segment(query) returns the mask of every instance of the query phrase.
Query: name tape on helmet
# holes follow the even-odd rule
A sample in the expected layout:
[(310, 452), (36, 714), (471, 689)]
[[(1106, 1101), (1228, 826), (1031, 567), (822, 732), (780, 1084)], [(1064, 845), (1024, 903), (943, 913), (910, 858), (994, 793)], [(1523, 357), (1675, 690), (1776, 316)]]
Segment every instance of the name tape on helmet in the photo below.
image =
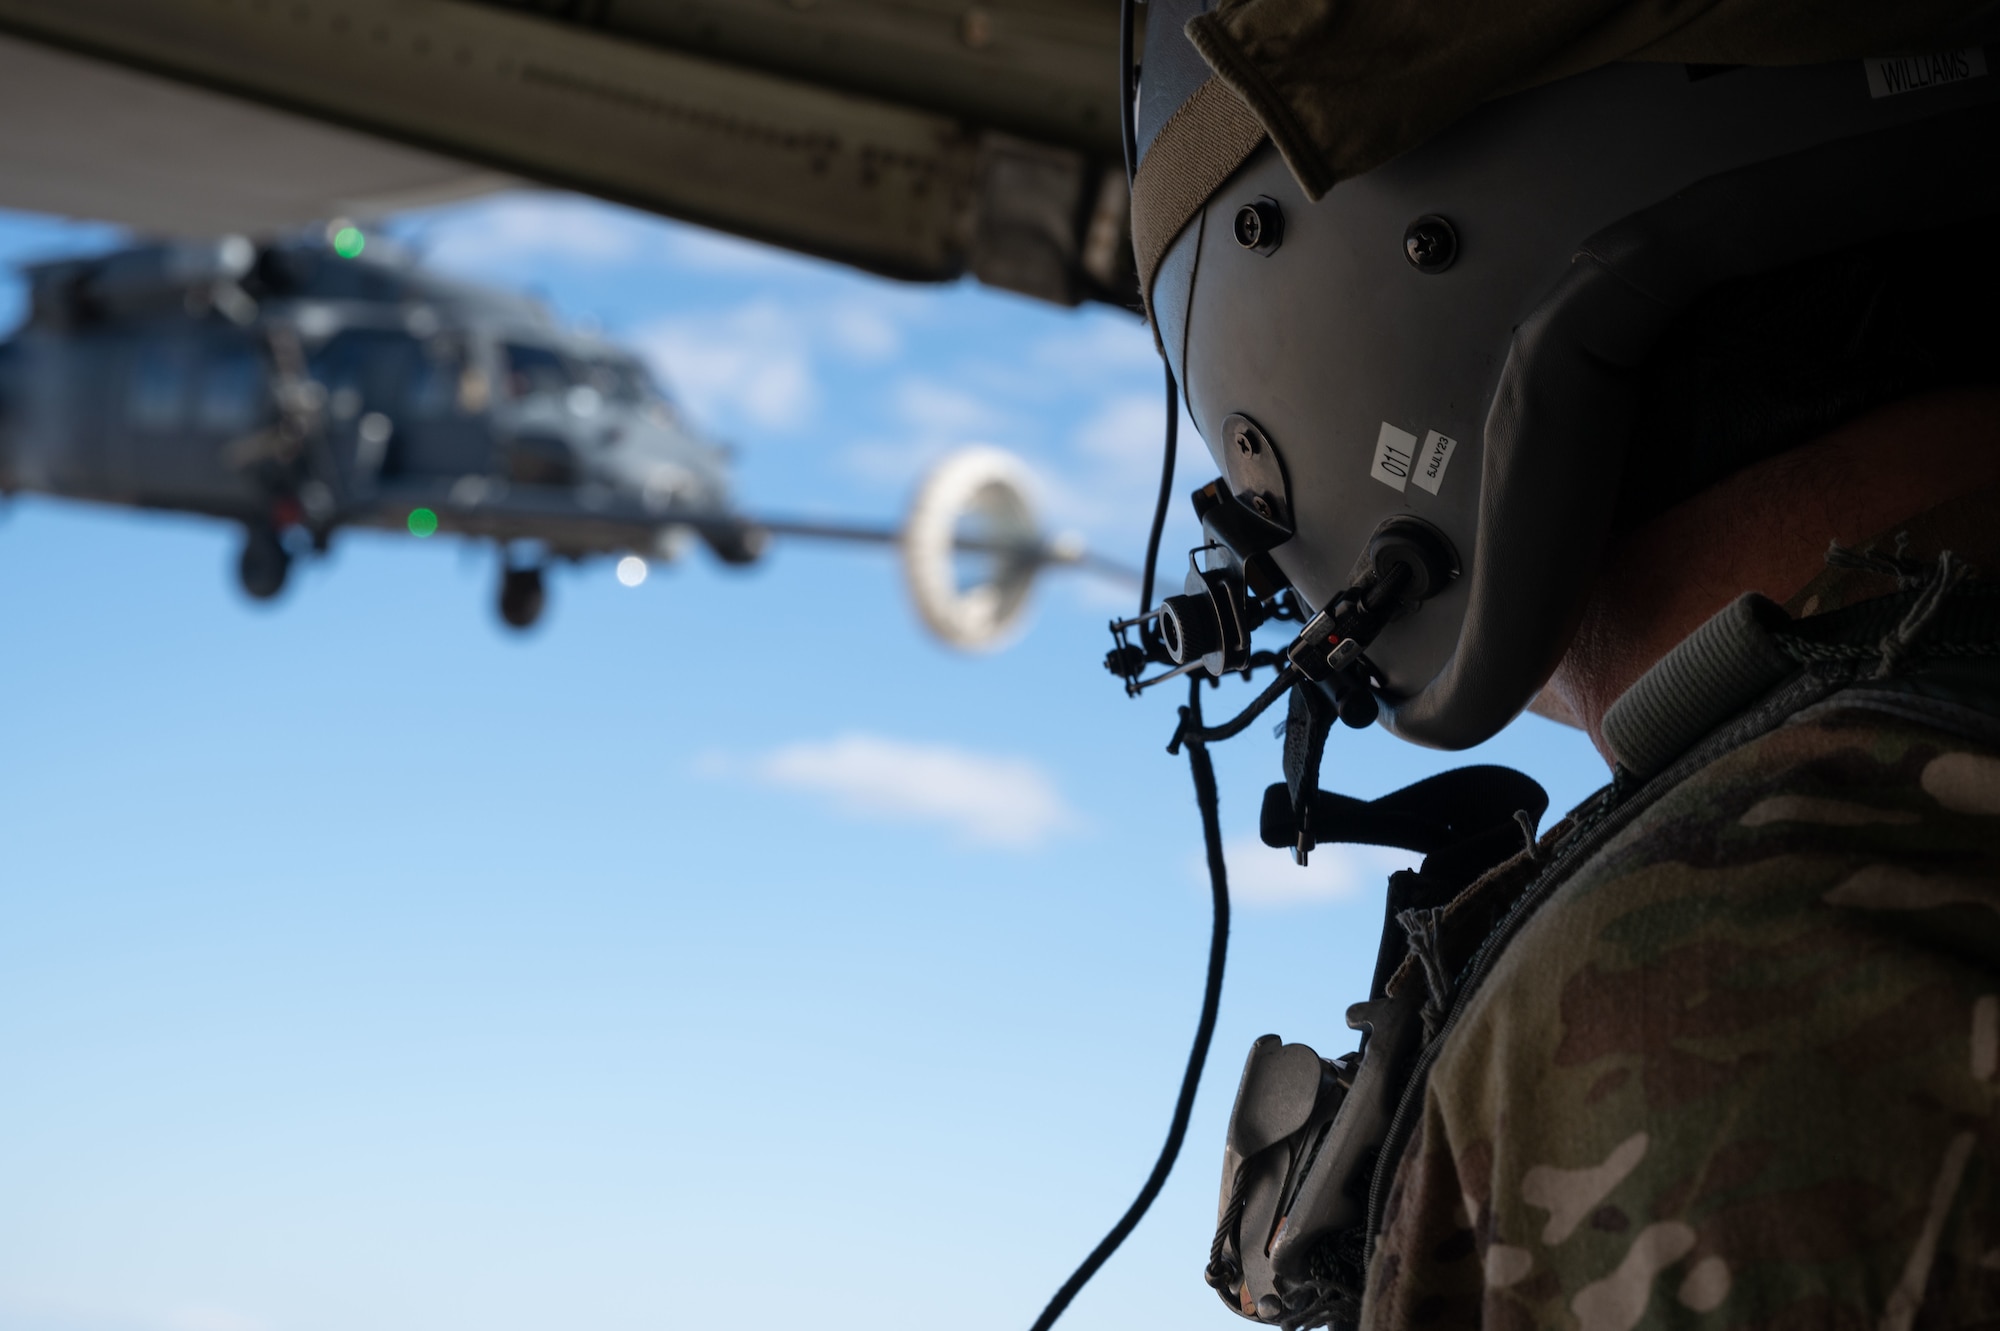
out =
[(1371, 477), (1399, 492), (1406, 492), (1406, 486), (1413, 480), (1418, 487), (1434, 495), (1438, 493), (1457, 444), (1455, 440), (1433, 429), (1426, 434), (1420, 447), (1416, 435), (1384, 421), (1380, 429), (1370, 473)]
[(1863, 64), (1872, 98), (1877, 99), (1930, 89), (1986, 76), (1988, 71), (1984, 50), (1978, 46), (1955, 51), (1930, 54), (1864, 59)]

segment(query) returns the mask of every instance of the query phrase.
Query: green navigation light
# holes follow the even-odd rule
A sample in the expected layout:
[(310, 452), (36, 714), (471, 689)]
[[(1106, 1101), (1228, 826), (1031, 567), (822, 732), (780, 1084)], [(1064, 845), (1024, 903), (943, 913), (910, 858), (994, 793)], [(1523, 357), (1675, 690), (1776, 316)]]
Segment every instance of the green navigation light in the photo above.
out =
[(340, 257), (350, 259), (358, 257), (365, 249), (366, 239), (360, 228), (352, 225), (347, 225), (338, 229), (332, 239), (333, 248)]
[(417, 538), (427, 538), (437, 531), (439, 524), (437, 514), (428, 508), (420, 507), (411, 511), (407, 520), (408, 531)]

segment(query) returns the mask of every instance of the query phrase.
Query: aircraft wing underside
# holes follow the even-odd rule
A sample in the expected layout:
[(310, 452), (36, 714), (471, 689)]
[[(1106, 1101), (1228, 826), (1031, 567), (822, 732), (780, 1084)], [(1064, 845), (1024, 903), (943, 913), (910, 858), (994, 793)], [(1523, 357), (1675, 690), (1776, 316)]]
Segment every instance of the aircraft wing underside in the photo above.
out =
[(1133, 284), (1116, 103), (1117, 0), (491, 0), (0, 0), (0, 92), (0, 203), (106, 217), (161, 231), (261, 230), (339, 211), (359, 213), (477, 192), (524, 179), (559, 185), (902, 278), (945, 281), (963, 274), (1052, 301), (1131, 300)]

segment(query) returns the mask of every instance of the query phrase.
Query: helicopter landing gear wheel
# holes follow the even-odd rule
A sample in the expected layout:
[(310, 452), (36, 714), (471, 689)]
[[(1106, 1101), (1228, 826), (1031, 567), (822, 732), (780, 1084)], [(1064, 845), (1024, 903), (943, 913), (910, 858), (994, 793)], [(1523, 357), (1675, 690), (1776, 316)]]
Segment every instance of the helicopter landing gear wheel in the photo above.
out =
[(276, 531), (269, 527), (258, 526), (247, 529), (238, 564), (239, 581), (245, 593), (255, 600), (266, 601), (277, 597), (285, 586), (292, 557), (282, 543)]
[(503, 571), (498, 603), (500, 617), (510, 628), (526, 631), (538, 621), (546, 605), (546, 589), (542, 570), (538, 565), (522, 568), (508, 568)]

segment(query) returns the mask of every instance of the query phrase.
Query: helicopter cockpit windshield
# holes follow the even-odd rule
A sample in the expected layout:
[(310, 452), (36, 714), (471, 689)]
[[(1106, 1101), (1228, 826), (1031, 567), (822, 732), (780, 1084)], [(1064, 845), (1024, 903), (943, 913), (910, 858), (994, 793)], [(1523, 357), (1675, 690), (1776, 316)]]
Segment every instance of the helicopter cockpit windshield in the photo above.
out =
[(558, 353), (549, 348), (508, 342), (503, 348), (508, 393), (511, 398), (521, 400), (543, 397), (555, 399), (565, 397), (574, 381), (568, 366)]
[(651, 415), (664, 425), (678, 422), (671, 402), (647, 370), (635, 360), (612, 356), (571, 356), (543, 346), (512, 342), (502, 345), (509, 397), (520, 402), (541, 399), (564, 404), (573, 415), (589, 417), (608, 406), (629, 413)]
[(328, 426), (338, 454), (349, 457), (355, 482), (407, 475), (454, 475), (483, 466), (484, 457), (463, 416), (478, 405), (469, 399), (466, 351), (459, 338), (442, 334), (420, 339), (399, 329), (361, 327), (341, 330), (310, 357), (310, 372), (324, 388)]

